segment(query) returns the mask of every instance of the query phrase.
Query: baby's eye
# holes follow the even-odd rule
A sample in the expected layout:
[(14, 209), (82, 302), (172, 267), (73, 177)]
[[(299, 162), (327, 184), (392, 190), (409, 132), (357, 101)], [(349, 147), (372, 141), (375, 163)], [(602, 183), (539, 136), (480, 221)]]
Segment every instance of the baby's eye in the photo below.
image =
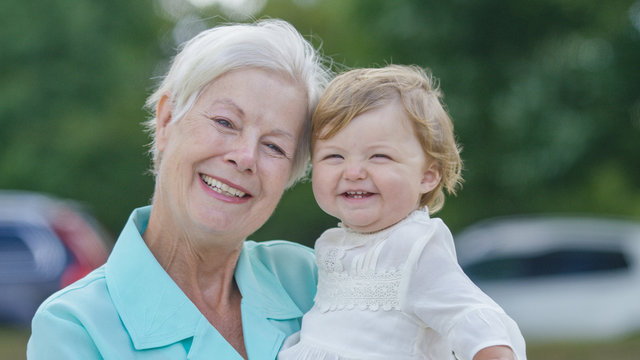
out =
[(391, 159), (391, 157), (385, 154), (375, 154), (371, 157), (373, 158), (376, 158)]

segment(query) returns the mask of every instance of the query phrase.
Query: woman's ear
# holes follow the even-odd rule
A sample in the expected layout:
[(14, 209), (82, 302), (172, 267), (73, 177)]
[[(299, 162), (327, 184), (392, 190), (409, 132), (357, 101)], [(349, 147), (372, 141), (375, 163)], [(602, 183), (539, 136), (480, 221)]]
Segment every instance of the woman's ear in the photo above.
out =
[(155, 141), (158, 151), (162, 152), (164, 149), (168, 140), (168, 126), (172, 120), (172, 114), (171, 103), (170, 99), (169, 94), (163, 94), (158, 103), (156, 109), (156, 122)]
[(436, 188), (439, 184), (442, 178), (440, 170), (435, 161), (431, 161), (428, 166), (424, 173), (420, 184), (422, 193), (424, 194), (428, 193)]

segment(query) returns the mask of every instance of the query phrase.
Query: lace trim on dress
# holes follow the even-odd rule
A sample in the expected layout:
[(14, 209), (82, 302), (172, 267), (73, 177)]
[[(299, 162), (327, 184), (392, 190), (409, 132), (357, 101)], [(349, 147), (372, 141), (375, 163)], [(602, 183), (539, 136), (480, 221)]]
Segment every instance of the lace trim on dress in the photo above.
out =
[(319, 274), (318, 285), (318, 291), (315, 298), (315, 303), (322, 312), (356, 308), (362, 310), (376, 311), (380, 309), (387, 311), (392, 310), (398, 310), (400, 305), (399, 294), (399, 288), (403, 273), (402, 268), (390, 268), (383, 272), (365, 271), (356, 271), (355, 275), (344, 271), (342, 261), (345, 255), (345, 250), (340, 247), (330, 247), (316, 253)]
[(324, 312), (347, 309), (355, 309), (376, 311), (380, 309), (387, 311), (400, 309), (399, 290), (403, 272), (401, 268), (378, 273), (350, 275), (343, 271), (337, 272), (326, 272), (319, 269), (318, 291), (316, 295), (315, 301), (320, 311)]

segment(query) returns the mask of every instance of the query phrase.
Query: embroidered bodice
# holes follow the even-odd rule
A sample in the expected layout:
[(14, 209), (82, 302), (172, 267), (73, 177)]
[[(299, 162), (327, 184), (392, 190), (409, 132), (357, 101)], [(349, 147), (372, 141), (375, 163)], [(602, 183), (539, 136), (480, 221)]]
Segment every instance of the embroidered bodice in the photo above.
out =
[(318, 270), (318, 286), (314, 307), (304, 316), (300, 333), (286, 340), (278, 360), (303, 359), (347, 360), (356, 359), (428, 359), (439, 360), (454, 359), (452, 352), (460, 359), (471, 359), (477, 350), (476, 344), (497, 344), (510, 346), (516, 350), (519, 360), (524, 360), (524, 342), (515, 323), (489, 298), (476, 287), (464, 274), (457, 263), (453, 239), (448, 229), (440, 219), (431, 219), (425, 209), (416, 211), (394, 226), (372, 234), (362, 234), (341, 226), (325, 231), (317, 241), (315, 247)]
[[(343, 228), (335, 234), (328, 233), (316, 246), (316, 259), (319, 273), (318, 290), (315, 300), (316, 305), (322, 312), (346, 309), (353, 309), (378, 311), (400, 310), (399, 291), (403, 272), (404, 264), (381, 264), (379, 260), (388, 238), (395, 228), (388, 229), (372, 234), (362, 234)], [(348, 251), (354, 255), (344, 259)]]

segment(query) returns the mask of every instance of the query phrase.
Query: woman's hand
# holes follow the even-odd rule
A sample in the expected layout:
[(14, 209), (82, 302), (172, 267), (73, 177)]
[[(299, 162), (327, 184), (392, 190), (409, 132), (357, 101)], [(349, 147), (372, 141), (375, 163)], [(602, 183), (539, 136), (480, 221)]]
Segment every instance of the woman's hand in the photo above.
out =
[(490, 346), (479, 351), (473, 358), (473, 360), (514, 360), (515, 358), (514, 354), (510, 347), (506, 346)]

